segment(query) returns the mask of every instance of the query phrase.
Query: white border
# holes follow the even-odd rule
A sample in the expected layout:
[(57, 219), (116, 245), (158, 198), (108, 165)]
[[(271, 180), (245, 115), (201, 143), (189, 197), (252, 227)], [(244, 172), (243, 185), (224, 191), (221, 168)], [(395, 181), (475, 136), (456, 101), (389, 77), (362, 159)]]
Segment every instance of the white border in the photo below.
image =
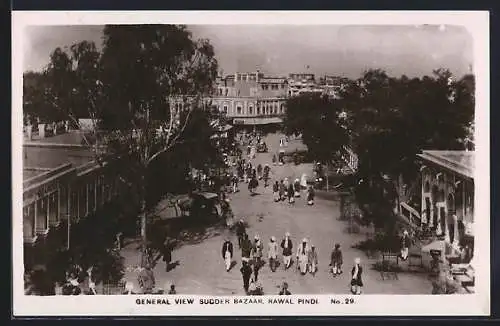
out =
[[(250, 11), (242, 12), (214, 11), (126, 12), (48, 12), (13, 11), (12, 16), (12, 56), (13, 62), (12, 75), (13, 97), (12, 123), (13, 193), (13, 312), (15, 316), (72, 315), (238, 315), (331, 315), (336, 316), (357, 315), (490, 315), (490, 253), (489, 130), (489, 13), (485, 11), (452, 12), (438, 11), (388, 12), (353, 11), (345, 12), (318, 11), (296, 12), (277, 11), (269, 12)], [(198, 305), (136, 305), (134, 297), (122, 296), (107, 296), (43, 297), (24, 296), (23, 285), (22, 191), (22, 61), (24, 35), (23, 28), (29, 25), (89, 25), (150, 23), (191, 24), (258, 24), (325, 25), (349, 25), (354, 23), (358, 25), (410, 25), (414, 24), (449, 25), (465, 26), (474, 39), (474, 72), (476, 76), (476, 116), (475, 232), (476, 262), (477, 266), (476, 291), (474, 295), (429, 296), (413, 295), (364, 295), (355, 297), (357, 305), (330, 305), (330, 298), (341, 299), (348, 296), (307, 296), (320, 299), (319, 305)], [(198, 296), (183, 296), (194, 298)]]

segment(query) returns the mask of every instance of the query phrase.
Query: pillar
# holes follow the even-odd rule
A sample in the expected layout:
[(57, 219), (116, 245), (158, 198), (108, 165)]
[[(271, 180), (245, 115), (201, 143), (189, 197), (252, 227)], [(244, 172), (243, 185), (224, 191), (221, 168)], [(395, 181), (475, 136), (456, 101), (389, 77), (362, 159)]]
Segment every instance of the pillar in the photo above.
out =
[(98, 207), (97, 194), (97, 183), (98, 185), (97, 178), (94, 182), (93, 180), (94, 188), (94, 206), (93, 210), (96, 211)]
[(39, 123), (41, 124), (38, 124), (39, 137), (41, 138), (45, 138), (45, 124)]
[(430, 196), (430, 210), (429, 223), (429, 227), (434, 227), (434, 208), (435, 208), (433, 196)]
[(71, 185), (68, 185), (67, 192), (67, 210), (66, 214), (67, 222), (66, 220), (67, 226), (67, 248), (69, 251), (70, 247), (70, 236), (71, 226), (72, 210), (71, 206), (72, 198)]
[(34, 232), (33, 236), (37, 235), (36, 234), (37, 228), (38, 210), (37, 206), (38, 200), (37, 198), (34, 203), (34, 212), (33, 227), (35, 232)]
[(45, 223), (46, 221), (46, 229), (48, 229), (50, 225), (50, 199), (51, 195), (49, 195), (45, 197), (47, 207), (46, 208)]
[(441, 218), (444, 218), (445, 223), (445, 231), (444, 229), (445, 235), (445, 241), (448, 243), (450, 243), (450, 233), (448, 219), (448, 209), (446, 201), (444, 204), (444, 208), (445, 216), (441, 216)]
[(28, 124), (27, 127), (27, 132), (28, 140), (30, 140), (31, 142), (32, 138), (32, 134), (33, 126), (30, 124)]
[(458, 218), (456, 214), (453, 214), (454, 230), (454, 237), (453, 246), (458, 247), (458, 246), (460, 242), (459, 236), (458, 223)]
[(437, 226), (436, 231), (438, 235), (441, 235), (443, 232), (441, 225), (442, 224), (441, 220), (442, 218), (441, 214), (441, 210), (439, 206), (436, 206), (438, 219), (437, 220)]
[(85, 183), (85, 203), (86, 211), (84, 215), (85, 217), (89, 212), (89, 187), (88, 183)]
[(58, 188), (57, 193), (57, 208), (58, 206), (56, 220), (58, 224), (61, 220), (61, 205), (60, 207), (61, 199), (60, 188)]

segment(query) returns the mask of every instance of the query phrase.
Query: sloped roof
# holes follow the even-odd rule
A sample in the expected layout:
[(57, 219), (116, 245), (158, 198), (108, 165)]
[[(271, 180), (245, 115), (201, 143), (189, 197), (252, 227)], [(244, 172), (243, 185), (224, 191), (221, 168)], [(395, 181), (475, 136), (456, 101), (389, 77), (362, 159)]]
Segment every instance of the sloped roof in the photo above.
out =
[(418, 154), (418, 156), (426, 161), (433, 163), (439, 166), (459, 174), (468, 178), (474, 179), (475, 159), (475, 151), (462, 151), (442, 150), (444, 151), (436, 150), (427, 150), (422, 152), (422, 154)]

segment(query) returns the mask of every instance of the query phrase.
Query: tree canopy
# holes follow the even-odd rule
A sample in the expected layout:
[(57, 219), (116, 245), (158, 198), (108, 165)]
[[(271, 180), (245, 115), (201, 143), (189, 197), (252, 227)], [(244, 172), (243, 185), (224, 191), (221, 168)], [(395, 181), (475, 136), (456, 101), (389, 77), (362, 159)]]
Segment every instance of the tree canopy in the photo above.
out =
[(339, 102), (333, 100), (325, 96), (310, 94), (306, 94), (288, 99), (286, 105), (287, 108), (284, 120), (284, 127), (285, 133), (289, 134), (302, 135), (302, 139), (312, 157), (323, 163), (329, 163), (333, 160), (335, 155), (348, 140), (348, 135), (345, 122), (342, 116), (342, 109)]
[[(409, 183), (417, 177), (416, 155), (423, 150), (465, 150), (464, 140), (468, 137), (474, 114), (474, 76), (467, 75), (455, 82), (450, 72), (440, 68), (430, 76), (410, 79), (404, 75), (399, 78), (390, 77), (382, 70), (370, 70), (364, 73), (362, 77), (350, 84), (343, 93), (341, 100), (348, 113), (352, 144), (359, 158), (358, 179), (365, 179), (357, 185), (357, 193), (362, 204), (367, 204), (366, 213), (376, 220), (381, 219), (393, 214), (392, 210), (398, 201), (399, 177), (403, 176), (403, 181)], [(385, 209), (375, 208), (376, 202)]]

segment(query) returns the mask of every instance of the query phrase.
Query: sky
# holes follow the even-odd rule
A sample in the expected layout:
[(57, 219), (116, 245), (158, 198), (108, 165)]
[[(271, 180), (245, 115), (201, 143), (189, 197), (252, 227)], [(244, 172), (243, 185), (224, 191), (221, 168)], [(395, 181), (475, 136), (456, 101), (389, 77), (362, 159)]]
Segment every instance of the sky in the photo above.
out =
[[(469, 73), (473, 62), (473, 39), (464, 27), (457, 26), (419, 25), (397, 26), (333, 25), (189, 25), (194, 38), (208, 38), (214, 46), (219, 65), (224, 74), (259, 70), (269, 75), (286, 75), (292, 72), (307, 72), (322, 75), (326, 74), (357, 78), (367, 69), (378, 68), (385, 70), (389, 75), (396, 76), (406, 75), (410, 77), (417, 76), (430, 75), (434, 69), (447, 68), (457, 77)], [(102, 26), (80, 25), (71, 26), (43, 26), (29, 27), (25, 29), (23, 70), (41, 70), (48, 63), (50, 52), (57, 47), (64, 47), (83, 40), (93, 41), (100, 47), (102, 40)]]

